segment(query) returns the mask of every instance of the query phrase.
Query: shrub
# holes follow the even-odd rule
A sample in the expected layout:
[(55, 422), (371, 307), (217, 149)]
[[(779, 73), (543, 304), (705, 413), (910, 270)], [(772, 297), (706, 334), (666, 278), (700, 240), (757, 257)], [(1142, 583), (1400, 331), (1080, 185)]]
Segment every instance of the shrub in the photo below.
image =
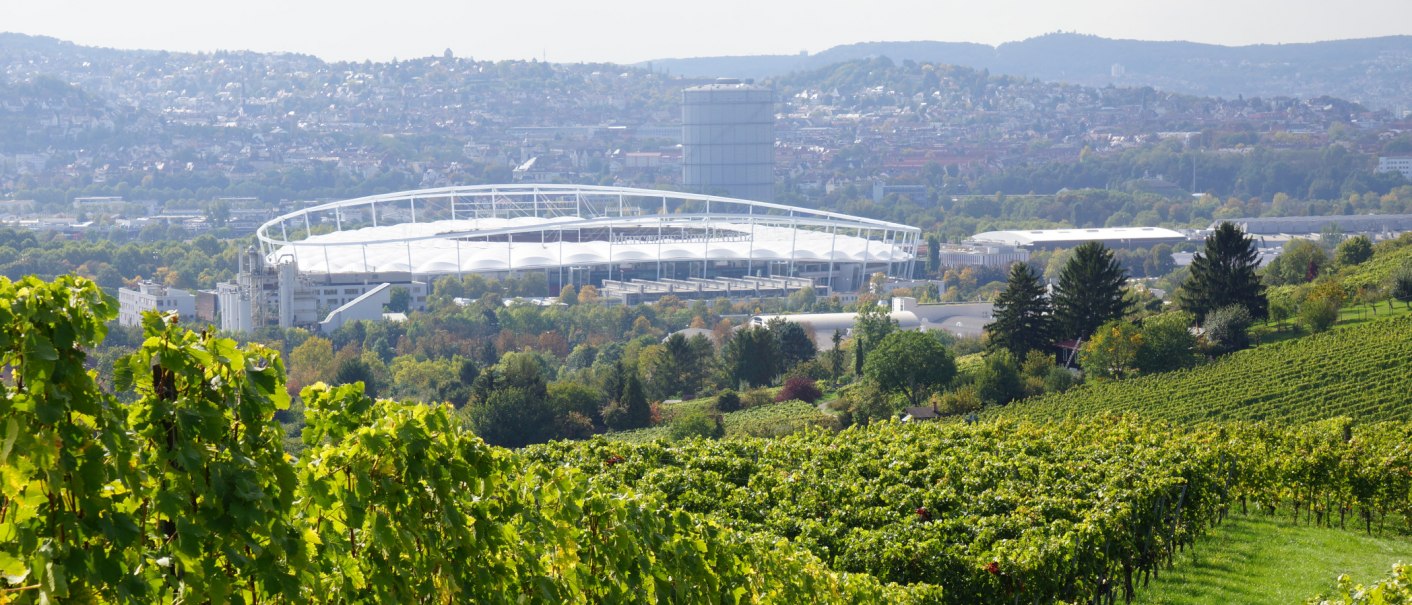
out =
[(858, 424), (866, 425), (875, 420), (883, 420), (894, 417), (897, 410), (890, 399), (889, 395), (880, 389), (873, 381), (865, 379), (849, 387), (841, 396), (845, 406), (845, 418), (840, 418), (844, 425)]
[(712, 439), (717, 439), (724, 436), (725, 432), (723, 420), (721, 414), (711, 414), (704, 411), (696, 410), (684, 415), (672, 423), (670, 432), (673, 439), (678, 440), (696, 437)]
[(974, 385), (976, 394), (980, 400), (988, 404), (1004, 404), (1024, 395), (1023, 386), (1018, 368), (1013, 355), (1007, 350), (1001, 349), (985, 357), (984, 364), (976, 372)]
[(1327, 330), (1338, 320), (1339, 308), (1335, 302), (1326, 298), (1318, 298), (1310, 297), (1300, 308), (1299, 316), (1301, 322), (1313, 333), (1319, 333)]
[(1063, 392), (1073, 387), (1078, 383), (1078, 379), (1070, 370), (1056, 365), (1051, 367), (1044, 378), (1044, 390), (1047, 392)]
[(740, 396), (733, 390), (728, 389), (718, 394), (716, 398), (712, 401), (711, 407), (718, 413), (727, 413), (736, 411), (741, 409), (742, 404)]
[(778, 402), (793, 400), (797, 399), (812, 404), (823, 396), (813, 379), (802, 376), (795, 376), (788, 379), (784, 386), (774, 400)]
[(812, 379), (816, 381), (826, 379), (831, 376), (831, 371), (824, 362), (819, 359), (811, 359), (795, 365), (788, 373), (788, 376), (802, 376)]
[(1243, 349), (1249, 346), (1248, 329), (1252, 321), (1250, 313), (1245, 307), (1238, 305), (1230, 305), (1218, 309), (1207, 315), (1204, 328), (1206, 341), (1213, 352), (1219, 354)]
[(966, 385), (953, 391), (932, 396), (933, 404), (939, 413), (959, 415), (978, 411), (983, 405), (982, 399), (975, 385)]
[(741, 397), (741, 409), (764, 406), (773, 403), (774, 399), (766, 388), (756, 388), (745, 392)]

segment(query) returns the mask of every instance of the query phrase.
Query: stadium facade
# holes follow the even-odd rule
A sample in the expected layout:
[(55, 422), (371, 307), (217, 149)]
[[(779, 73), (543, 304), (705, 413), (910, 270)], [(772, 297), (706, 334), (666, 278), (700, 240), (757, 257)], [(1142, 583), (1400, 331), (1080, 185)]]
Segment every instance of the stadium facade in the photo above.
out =
[(431, 281), (440, 276), (478, 274), (496, 277), (541, 273), (551, 294), (563, 286), (712, 282), (780, 277), (807, 278), (821, 291), (853, 291), (864, 285), (871, 274), (912, 275), (921, 230), (890, 222), (764, 202), (690, 193), (600, 186), (519, 184), (467, 186), (391, 193), (321, 204), (277, 217), (257, 229), (258, 248), (247, 253), (237, 280), (219, 286), (223, 329), (241, 332), (271, 323), (286, 326), (323, 324), (335, 316), (368, 315), (346, 305), (377, 305), (379, 297), (362, 296), (386, 284), (409, 289), (413, 308), (424, 303)]

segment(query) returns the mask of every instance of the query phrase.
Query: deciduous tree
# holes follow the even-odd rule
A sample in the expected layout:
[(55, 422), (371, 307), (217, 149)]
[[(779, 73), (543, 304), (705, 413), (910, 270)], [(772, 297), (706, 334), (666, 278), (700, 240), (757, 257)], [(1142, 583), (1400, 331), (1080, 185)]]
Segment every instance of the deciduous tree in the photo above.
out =
[(1219, 354), (1243, 349), (1249, 346), (1248, 329), (1252, 321), (1250, 314), (1243, 305), (1233, 304), (1215, 310), (1208, 314), (1203, 325), (1205, 339), (1212, 351)]
[(1409, 264), (1396, 271), (1389, 280), (1389, 286), (1388, 290), (1392, 298), (1405, 303), (1410, 308), (1412, 308), (1412, 264)]
[(1136, 372), (1135, 362), (1143, 342), (1142, 334), (1139, 329), (1131, 323), (1123, 320), (1113, 320), (1101, 326), (1084, 346), (1080, 353), (1080, 365), (1088, 376), (1100, 379), (1122, 379)]
[(1335, 258), (1339, 265), (1348, 266), (1360, 264), (1371, 258), (1373, 254), (1373, 245), (1371, 239), (1365, 235), (1358, 235), (1340, 242), (1335, 251)]
[(956, 373), (955, 363), (950, 353), (937, 338), (924, 332), (906, 331), (897, 331), (885, 337), (869, 355), (863, 372), (884, 390), (904, 394), (911, 406), (916, 406), (927, 399), (932, 393), (950, 384)]
[(1189, 312), (1175, 311), (1143, 318), (1139, 331), (1142, 341), (1141, 346), (1133, 363), (1133, 367), (1142, 373), (1153, 373), (1170, 371), (1190, 367), (1196, 364), (1198, 360), (1196, 337), (1191, 333), (1191, 328), (1195, 323), (1195, 317)]

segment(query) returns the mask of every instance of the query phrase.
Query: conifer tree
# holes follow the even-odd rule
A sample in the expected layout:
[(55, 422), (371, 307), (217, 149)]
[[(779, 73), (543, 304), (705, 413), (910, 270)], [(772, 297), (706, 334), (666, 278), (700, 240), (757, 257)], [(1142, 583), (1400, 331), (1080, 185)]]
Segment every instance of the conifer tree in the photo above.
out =
[(778, 341), (770, 331), (763, 327), (747, 327), (734, 334), (723, 349), (724, 364), (734, 380), (747, 383), (752, 387), (767, 386), (781, 370), (782, 355)]
[(603, 411), (604, 423), (613, 430), (627, 430), (651, 426), (651, 409), (643, 391), (641, 384), (634, 372), (628, 372), (626, 378), (621, 399), (610, 403)]
[(1039, 277), (1027, 263), (1016, 263), (1011, 266), (1006, 289), (995, 300), (994, 320), (987, 328), (990, 346), (994, 349), (1008, 350), (1018, 359), (1023, 359), (1030, 351), (1044, 348), (1051, 342), (1053, 330), (1052, 308)]
[(1232, 305), (1239, 305), (1245, 308), (1253, 319), (1265, 318), (1268, 314), (1268, 302), (1265, 296), (1265, 288), (1256, 272), (1259, 265), (1259, 255), (1254, 241), (1232, 223), (1224, 222), (1206, 238), (1204, 251), (1194, 256), (1190, 268), (1190, 275), (1181, 287), (1178, 298), (1183, 309), (1192, 312), (1200, 322), (1213, 310)]
[(1131, 303), (1125, 299), (1123, 288), (1127, 275), (1110, 249), (1098, 242), (1089, 242), (1076, 247), (1073, 255), (1062, 269), (1054, 293), (1053, 302), (1059, 336), (1063, 338), (1086, 339), (1101, 325), (1111, 320), (1120, 318), (1128, 312)]

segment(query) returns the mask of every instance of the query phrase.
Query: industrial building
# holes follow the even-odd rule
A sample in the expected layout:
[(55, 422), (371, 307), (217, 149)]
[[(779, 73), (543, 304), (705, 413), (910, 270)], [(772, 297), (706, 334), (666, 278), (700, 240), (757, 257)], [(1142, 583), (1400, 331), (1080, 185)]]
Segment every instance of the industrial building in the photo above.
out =
[[(944, 331), (959, 337), (979, 338), (993, 319), (994, 308), (993, 303), (955, 303), (919, 304), (913, 297), (893, 297), (891, 301), (891, 309), (889, 316), (902, 330), (925, 331)], [(813, 313), (799, 314), (762, 315), (752, 317), (750, 325), (763, 327), (775, 319), (800, 323), (811, 336), (820, 351), (831, 350), (834, 331), (839, 331), (846, 337), (850, 334), (857, 320), (858, 313)]]
[(248, 332), (264, 326), (303, 327), (331, 332), (352, 319), (376, 319), (381, 315), (394, 287), (407, 289), (410, 309), (423, 309), (430, 286), (405, 272), (342, 274), (301, 272), (297, 264), (290, 262), (272, 262), (252, 247), (239, 259), (239, 271), (235, 281), (217, 284), (217, 293), (221, 330), (239, 333)]
[(1029, 250), (1013, 246), (996, 244), (988, 245), (970, 245), (962, 246), (941, 244), (937, 252), (938, 265), (942, 267), (958, 267), (975, 266), (1007, 268), (1014, 263), (1028, 261), (1030, 255)]
[(814, 286), (813, 279), (792, 277), (764, 277), (746, 276), (742, 278), (719, 277), (710, 279), (696, 278), (685, 280), (665, 279), (655, 280), (636, 279), (626, 282), (606, 279), (600, 291), (600, 296), (629, 305), (656, 302), (665, 297), (671, 296), (681, 300), (692, 300), (785, 298), (792, 294)]
[(683, 89), (682, 96), (683, 185), (689, 191), (767, 202), (774, 200), (774, 91), (769, 88), (747, 84), (731, 79), (721, 79), (714, 84)]
[(162, 313), (175, 312), (180, 317), (188, 321), (196, 318), (196, 297), (188, 291), (176, 288), (170, 288), (154, 282), (141, 281), (134, 290), (126, 287), (119, 288), (119, 324), (123, 326), (141, 326), (143, 312), (154, 311)]
[(1280, 235), (1299, 236), (1317, 235), (1328, 231), (1335, 231), (1347, 234), (1392, 235), (1412, 230), (1412, 214), (1392, 214), (1388, 215), (1355, 215), (1235, 218), (1213, 222), (1208, 229), (1213, 230), (1223, 222), (1233, 223), (1249, 234), (1256, 236), (1276, 236)]
[(376, 302), (384, 284), (409, 289), (413, 309), (423, 306), (431, 282), (438, 276), (476, 274), (499, 278), (542, 272), (551, 293), (564, 286), (592, 284), (641, 302), (668, 294), (680, 297), (750, 297), (813, 287), (825, 293), (858, 291), (875, 272), (894, 277), (912, 274), (921, 230), (909, 226), (829, 212), (709, 195), (612, 187), (535, 184), (453, 187), (385, 194), (318, 205), (275, 218), (256, 230), (260, 248), (243, 255), (237, 280), (219, 285), (222, 329), (240, 332), (266, 325), (332, 327), (352, 316), (366, 317), (381, 309)]
[(1057, 229), (1037, 230), (1012, 230), (983, 232), (972, 236), (968, 241), (976, 245), (998, 245), (1030, 249), (1054, 249), (1071, 248), (1093, 240), (1112, 248), (1134, 248), (1149, 247), (1159, 244), (1174, 244), (1188, 240), (1185, 234), (1169, 229), (1154, 227), (1117, 227), (1112, 228)]

